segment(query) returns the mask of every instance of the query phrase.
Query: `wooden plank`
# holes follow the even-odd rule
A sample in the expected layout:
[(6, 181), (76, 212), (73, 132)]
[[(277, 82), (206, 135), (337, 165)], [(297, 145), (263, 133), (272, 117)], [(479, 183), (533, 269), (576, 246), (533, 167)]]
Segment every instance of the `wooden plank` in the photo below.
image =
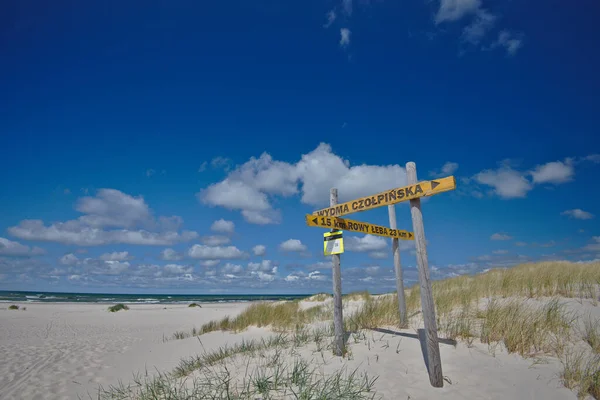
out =
[[(434, 302), (432, 292), (428, 266), (428, 260), (420, 198), (410, 200), (410, 206), (415, 236), (416, 253), (422, 310), (425, 331), (426, 345), (426, 353), (427, 364), (430, 382), (433, 387), (443, 387), (443, 379), (438, 337)], [(410, 162), (406, 164), (407, 178), (409, 183), (413, 183), (417, 182), (416, 166), (414, 162)]]
[(398, 203), (422, 197), (429, 196), (456, 189), (456, 185), (454, 176), (450, 176), (444, 178), (416, 183), (417, 182), (408, 185), (343, 203), (323, 209), (315, 211), (311, 214), (315, 215), (331, 217), (338, 217), (349, 214), (368, 210), (379, 207)]
[(327, 217), (315, 216), (309, 214), (305, 216), (306, 224), (312, 227), (321, 227), (326, 228), (339, 229), (351, 232), (356, 232), (405, 240), (414, 240), (414, 234), (408, 231), (395, 229), (391, 229), (387, 227), (348, 219), (344, 219), (336, 217)]
[[(343, 319), (342, 288), (341, 283), (340, 254), (334, 254), (332, 257), (332, 272), (334, 299), (333, 298), (334, 308), (334, 334), (333, 353), (337, 356), (342, 356), (344, 353), (344, 342)], [(334, 207), (337, 203), (338, 195), (337, 189), (333, 188), (330, 191), (330, 205)], [(332, 228), (332, 232), (336, 230)]]
[[(408, 328), (408, 321), (406, 308), (405, 293), (404, 288), (399, 245), (399, 241), (397, 237), (392, 237), (392, 249), (397, 292), (398, 301), (399, 319), (400, 321), (399, 326), (402, 328)], [(388, 209), (390, 225), (391, 230), (397, 230), (397, 222), (395, 209), (395, 205), (389, 205)]]

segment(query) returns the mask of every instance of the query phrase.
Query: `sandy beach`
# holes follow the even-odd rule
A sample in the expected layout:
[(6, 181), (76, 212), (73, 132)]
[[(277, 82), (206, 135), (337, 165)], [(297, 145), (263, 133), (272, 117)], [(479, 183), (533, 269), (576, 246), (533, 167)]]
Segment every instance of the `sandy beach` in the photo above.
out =
[[(266, 328), (251, 327), (238, 334), (218, 331), (178, 340), (170, 339), (175, 331), (187, 332), (211, 320), (238, 315), (250, 303), (203, 304), (202, 308), (189, 308), (185, 305), (131, 305), (129, 310), (109, 314), (105, 304), (53, 304), (29, 303), (26, 310), (8, 310), (4, 303), (0, 309), (0, 354), (3, 361), (0, 367), (0, 398), (5, 399), (57, 399), (96, 398), (99, 385), (105, 387), (129, 382), (135, 373), (171, 372), (178, 365), (181, 359), (225, 346), (232, 346), (248, 340), (272, 337), (277, 334)], [(476, 340), (472, 345), (442, 341), (440, 345), (445, 383), (443, 388), (433, 388), (429, 382), (417, 328), (403, 329), (394, 328), (374, 330), (348, 337), (348, 356), (344, 358), (335, 357), (312, 342), (280, 352), (269, 348), (251, 363), (255, 366), (275, 355), (289, 365), (301, 358), (325, 375), (344, 369), (375, 378), (376, 398), (393, 399), (576, 399), (576, 394), (563, 386), (559, 378), (560, 363), (557, 358), (549, 357), (540, 362), (509, 353), (500, 345), (492, 355), (487, 345)], [(227, 364), (228, 372), (237, 377), (248, 374), (248, 359), (232, 357), (231, 363)], [(567, 299), (571, 307), (590, 309), (597, 314), (597, 307)], [(345, 312), (350, 313), (360, 307), (361, 301), (345, 302)], [(303, 302), (300, 309), (307, 309), (316, 304)]]

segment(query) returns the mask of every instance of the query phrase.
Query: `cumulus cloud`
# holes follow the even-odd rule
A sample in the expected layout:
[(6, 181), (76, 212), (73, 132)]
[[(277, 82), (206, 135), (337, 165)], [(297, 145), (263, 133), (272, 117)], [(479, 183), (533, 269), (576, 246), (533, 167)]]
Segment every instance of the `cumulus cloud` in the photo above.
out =
[(196, 244), (191, 247), (188, 252), (188, 256), (193, 258), (204, 259), (220, 259), (238, 259), (243, 258), (248, 255), (234, 246), (219, 246), (215, 247), (203, 245)]
[(205, 267), (213, 267), (219, 264), (220, 262), (220, 260), (203, 260), (205, 261), (201, 261), (200, 264), (201, 265)]
[(7, 238), (0, 237), (0, 256), (33, 256), (45, 254), (44, 250), (38, 247), (30, 247), (17, 242), (6, 239)]
[(475, 175), (474, 178), (479, 183), (490, 186), (494, 189), (494, 193), (501, 197), (506, 199), (515, 198), (524, 198), (533, 187), (529, 181), (525, 178), (521, 172), (515, 170), (508, 166), (503, 166), (496, 170), (485, 170)]
[(387, 248), (387, 242), (384, 238), (376, 236), (370, 235), (366, 235), (363, 237), (357, 237), (353, 236), (346, 239), (344, 244), (345, 249), (349, 251), (360, 252), (373, 252), (380, 251)]
[(201, 238), (201, 241), (205, 244), (209, 246), (218, 246), (222, 245), (227, 244), (230, 242), (230, 238), (226, 236), (218, 235), (211, 235), (209, 236), (205, 236)]
[(575, 219), (586, 220), (594, 218), (594, 216), (592, 213), (585, 211), (581, 209), (569, 209), (571, 210), (566, 210), (560, 213), (562, 215), (568, 216)]
[(573, 180), (574, 172), (574, 168), (573, 163), (569, 160), (563, 162), (559, 161), (551, 162), (538, 166), (530, 172), (533, 178), (533, 182), (537, 184), (546, 183), (559, 184), (569, 182)]
[(174, 243), (192, 240), (198, 236), (196, 232), (184, 231), (180, 233), (176, 231), (182, 223), (181, 217), (175, 216), (154, 218), (149, 207), (141, 196), (134, 197), (114, 189), (100, 189), (96, 197), (83, 197), (77, 202), (76, 210), (85, 214), (77, 219), (64, 222), (58, 222), (47, 226), (40, 220), (23, 220), (16, 226), (8, 228), (10, 234), (21, 239), (54, 242), (65, 244), (84, 246), (94, 246), (112, 244), (156, 245), (170, 245)]
[(495, 233), (489, 238), (492, 240), (500, 241), (511, 240), (512, 238), (512, 237), (506, 234), (502, 233)]
[(63, 256), (59, 259), (60, 264), (69, 266), (76, 265), (79, 261), (78, 257), (71, 253), (70, 253)]
[(262, 245), (255, 245), (252, 250), (254, 255), (257, 256), (264, 256), (266, 253), (266, 246)]
[(289, 239), (286, 241), (282, 242), (279, 246), (280, 250), (288, 252), (302, 252), (307, 250), (307, 248), (300, 240), (296, 239)]
[(132, 258), (127, 251), (122, 251), (124, 252), (120, 252), (106, 253), (101, 255), (99, 259), (106, 261), (124, 261), (129, 259)]
[(347, 28), (341, 28), (340, 31), (340, 42), (339, 42), (341, 47), (345, 47), (349, 46), (350, 42), (351, 31)]
[[(406, 184), (406, 174), (404, 169), (398, 165), (377, 166), (373, 165), (361, 165), (351, 166), (350, 163), (332, 152), (331, 146), (322, 142), (316, 149), (307, 154), (302, 155), (300, 160), (294, 164), (274, 160), (269, 154), (264, 153), (257, 159), (253, 157), (247, 162), (234, 170), (222, 181), (202, 189), (196, 196), (201, 202), (210, 206), (218, 206), (233, 210), (239, 210), (248, 222), (257, 224), (278, 223), (281, 219), (280, 212), (272, 207), (270, 198), (277, 196), (287, 197), (300, 194), (303, 203), (318, 207), (322, 207), (328, 205), (330, 188), (334, 187), (338, 188), (340, 202), (401, 186)], [(322, 174), (325, 169), (328, 174)]]
[(227, 234), (231, 234), (234, 233), (235, 226), (233, 222), (222, 219), (218, 219), (220, 220), (215, 220), (211, 226), (211, 230), (215, 232)]
[(242, 273), (243, 272), (243, 268), (242, 266), (237, 264), (227, 263), (221, 269), (222, 273), (232, 275), (237, 275)]
[(170, 261), (177, 261), (183, 259), (183, 255), (179, 253), (173, 249), (169, 248), (163, 250), (160, 254), (160, 259)]

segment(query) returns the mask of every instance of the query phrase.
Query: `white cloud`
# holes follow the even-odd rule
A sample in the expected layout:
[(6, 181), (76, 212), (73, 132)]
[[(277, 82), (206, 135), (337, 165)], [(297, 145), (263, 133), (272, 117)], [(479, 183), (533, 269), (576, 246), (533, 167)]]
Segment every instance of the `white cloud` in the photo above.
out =
[(435, 17), (436, 24), (446, 21), (457, 21), (466, 15), (476, 13), (480, 9), (481, 5), (480, 0), (440, 0), (440, 7)]
[(499, 34), (497, 41), (491, 47), (496, 47), (500, 46), (505, 48), (509, 56), (514, 56), (519, 49), (523, 46), (523, 40), (522, 35), (517, 35), (506, 30), (502, 30)]
[(527, 193), (532, 189), (532, 185), (523, 175), (523, 174), (505, 165), (496, 170), (485, 170), (475, 175), (474, 178), (477, 182), (493, 187), (496, 194), (503, 198), (521, 198), (526, 197)]
[(234, 246), (214, 247), (204, 245), (200, 245), (196, 244), (191, 247), (188, 252), (188, 255), (193, 258), (204, 259), (237, 259), (246, 257), (246, 253), (243, 252)]
[(454, 162), (447, 162), (442, 166), (441, 171), (430, 171), (430, 176), (435, 177), (443, 177), (448, 175), (452, 175), (458, 169), (459, 165), (458, 163)]
[(527, 244), (528, 243), (524, 242), (518, 241), (520, 242), (516, 242), (515, 245), (521, 247), (527, 246)]
[(218, 235), (211, 235), (209, 236), (205, 236), (201, 238), (202, 242), (207, 245), (210, 246), (218, 246), (222, 245), (227, 244), (230, 242), (230, 238), (226, 236)]
[(183, 255), (170, 248), (166, 248), (168, 249), (165, 249), (161, 252), (160, 257), (162, 260), (171, 261), (177, 261), (183, 259)]
[(257, 256), (264, 256), (266, 253), (266, 246), (262, 245), (255, 245), (252, 250), (254, 255)]
[(292, 274), (290, 274), (283, 279), (288, 282), (294, 282), (299, 280), (300, 278), (299, 276)]
[(106, 261), (124, 261), (128, 259), (132, 258), (127, 251), (122, 251), (124, 252), (120, 252), (106, 253), (100, 256), (100, 259)]
[(406, 185), (405, 169), (397, 165), (378, 166), (361, 164), (351, 167), (349, 162), (332, 153), (331, 147), (323, 142), (315, 150), (303, 155), (297, 163), (293, 164), (273, 160), (266, 152), (257, 159), (253, 158), (230, 173), (224, 180), (201, 190), (197, 195), (198, 199), (206, 205), (219, 206), (234, 210), (240, 210), (246, 221), (257, 224), (278, 223), (281, 219), (280, 211), (272, 208), (269, 196), (289, 196), (301, 193), (301, 202), (320, 207), (328, 205), (330, 188), (334, 187), (338, 188), (340, 202)]
[(205, 261), (201, 261), (200, 264), (201, 265), (205, 267), (213, 267), (219, 264), (220, 262), (220, 260), (203, 260)]
[(499, 255), (507, 254), (508, 252), (508, 250), (495, 250), (491, 252), (494, 254)]
[(29, 248), (30, 247), (17, 242), (6, 239), (7, 238), (0, 237), (0, 256), (32, 256), (45, 254), (44, 250), (38, 247)]
[(257, 263), (252, 262), (248, 263), (248, 270), (251, 271), (258, 271), (275, 273), (277, 271), (277, 267), (275, 266), (271, 260), (262, 260), (261, 262)]
[(496, 240), (500, 241), (511, 240), (512, 238), (512, 237), (506, 234), (502, 233), (495, 233), (489, 238), (492, 240)]
[(281, 214), (279, 210), (256, 211), (252, 210), (243, 210), (242, 214), (247, 222), (260, 225), (277, 224), (281, 222)]
[(375, 252), (380, 251), (387, 248), (387, 241), (381, 237), (370, 235), (366, 235), (363, 237), (357, 237), (353, 236), (348, 238), (344, 240), (345, 249), (349, 251), (360, 252)]
[(533, 178), (533, 182), (537, 184), (546, 183), (558, 184), (572, 181), (574, 174), (574, 168), (571, 161), (567, 160), (566, 162), (556, 161), (537, 166), (531, 173)]
[(469, 25), (464, 28), (462, 35), (463, 40), (470, 43), (475, 45), (479, 44), (487, 32), (493, 27), (497, 17), (490, 13), (490, 12), (483, 9), (479, 9), (476, 14), (475, 18), (473, 20)]
[(565, 215), (575, 219), (586, 220), (594, 218), (594, 216), (592, 213), (585, 211), (581, 209), (570, 209), (572, 210), (568, 210), (561, 212), (561, 215)]
[(175, 243), (188, 241), (194, 239), (198, 236), (196, 232), (184, 231), (181, 234), (176, 232), (162, 232), (158, 233), (141, 230), (134, 231), (125, 229), (119, 230), (105, 230), (83, 226), (79, 221), (70, 221), (63, 223), (56, 223), (46, 227), (41, 220), (23, 220), (17, 226), (11, 227), (8, 230), (12, 235), (26, 240), (34, 240), (54, 242), (65, 244), (85, 246), (92, 246), (112, 244), (155, 245), (170, 245)]
[(331, 10), (326, 14), (327, 16), (327, 23), (323, 26), (326, 28), (327, 28), (333, 24), (337, 17), (335, 10)]
[(307, 250), (307, 248), (300, 240), (296, 239), (288, 239), (287, 241), (283, 242), (279, 245), (280, 250), (290, 252), (302, 252)]
[(59, 259), (59, 262), (63, 265), (67, 265), (71, 266), (76, 265), (79, 261), (78, 257), (71, 253), (70, 253), (63, 256)]
[(227, 263), (221, 269), (222, 273), (227, 274), (234, 275), (238, 275), (242, 273), (243, 272), (243, 268), (242, 266), (237, 264)]
[(220, 156), (217, 156), (211, 160), (211, 167), (215, 169), (223, 169), (227, 171), (231, 168), (232, 160), (228, 158)]
[(215, 232), (222, 233), (230, 234), (234, 233), (235, 226), (233, 222), (222, 219), (221, 219), (214, 221), (212, 225), (211, 226), (211, 230)]
[[(166, 245), (191, 240), (197, 237), (197, 232), (184, 231), (180, 233), (176, 231), (182, 223), (181, 217), (175, 216), (154, 218), (149, 208), (142, 197), (134, 197), (113, 189), (100, 189), (96, 197), (84, 197), (79, 199), (76, 206), (76, 210), (85, 214), (77, 219), (64, 222), (58, 222), (47, 226), (40, 220), (23, 220), (16, 226), (8, 228), (9, 234), (23, 239), (45, 241), (84, 246), (91, 246), (113, 244)], [(119, 228), (123, 229), (104, 230), (106, 227)], [(152, 232), (148, 229), (155, 229), (159, 232)], [(144, 228), (135, 230), (132, 228)]]
[(193, 272), (193, 268), (188, 266), (184, 266), (176, 264), (169, 264), (164, 266), (162, 271), (164, 275), (170, 276), (181, 275), (190, 274)]
[(350, 40), (351, 32), (348, 28), (341, 28), (340, 31), (340, 42), (339, 42), (341, 47), (346, 47), (350, 44)]
[(374, 251), (370, 253), (369, 252), (369, 257), (376, 259), (384, 259), (389, 258), (391, 253), (387, 251)]

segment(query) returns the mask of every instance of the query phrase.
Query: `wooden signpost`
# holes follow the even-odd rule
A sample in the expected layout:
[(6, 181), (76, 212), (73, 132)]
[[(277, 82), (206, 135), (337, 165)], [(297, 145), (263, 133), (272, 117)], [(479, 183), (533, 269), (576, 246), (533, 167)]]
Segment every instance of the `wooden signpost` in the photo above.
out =
[[(344, 351), (344, 340), (341, 287), (340, 255), (343, 251), (342, 231), (358, 232), (392, 238), (392, 246), (399, 304), (400, 323), (403, 328), (407, 322), (406, 308), (402, 272), (400, 264), (399, 240), (415, 240), (422, 309), (425, 330), (427, 367), (431, 385), (435, 387), (443, 387), (443, 380), (434, 304), (428, 267), (428, 263), (420, 198), (456, 189), (456, 179), (452, 176), (429, 181), (417, 182), (416, 166), (414, 162), (408, 162), (406, 166), (408, 185), (347, 202), (338, 204), (338, 194), (335, 188), (330, 189), (330, 207), (315, 211), (310, 215), (305, 216), (307, 226), (331, 229), (331, 233), (325, 235), (324, 253), (332, 256), (334, 303), (334, 354), (341, 356)], [(390, 228), (339, 217), (345, 215), (388, 205)], [(409, 200), (414, 233), (397, 229), (395, 204)], [(328, 238), (340, 241), (336, 248), (333, 244), (327, 245)]]

